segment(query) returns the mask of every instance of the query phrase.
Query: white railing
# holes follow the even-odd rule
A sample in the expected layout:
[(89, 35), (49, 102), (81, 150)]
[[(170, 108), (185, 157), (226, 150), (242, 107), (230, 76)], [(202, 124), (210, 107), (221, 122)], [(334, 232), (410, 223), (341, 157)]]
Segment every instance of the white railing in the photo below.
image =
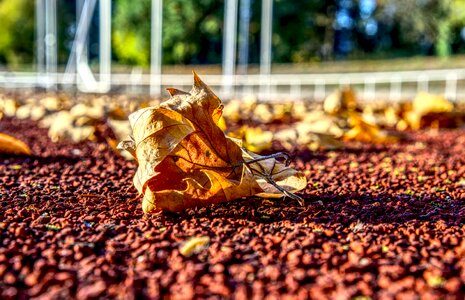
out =
[[(387, 72), (334, 73), (316, 74), (280, 74), (262, 75), (258, 74), (244, 75), (233, 75), (225, 80), (224, 75), (201, 75), (202, 79), (208, 84), (222, 97), (226, 99), (252, 94), (263, 100), (298, 99), (310, 99), (321, 100), (335, 89), (341, 86), (351, 86), (357, 91), (359, 98), (367, 100), (378, 99), (386, 99), (394, 101), (413, 97), (417, 92), (422, 91), (445, 95), (448, 99), (455, 100), (465, 99), (465, 69), (443, 69), (441, 70), (430, 70)], [(31, 72), (0, 72), (0, 87), (7, 88), (44, 88), (57, 86), (61, 89), (71, 89), (80, 87), (79, 81), (67, 79), (62, 73), (54, 74), (42, 74)], [(111, 74), (110, 81), (110, 90), (119, 92), (145, 94), (150, 91), (151, 83), (153, 79), (150, 74), (145, 74), (135, 69), (131, 74)], [(192, 83), (192, 74), (163, 74), (160, 79), (162, 88), (173, 87), (189, 90)], [(96, 81), (108, 86), (108, 82), (100, 81), (97, 74)]]
[[(163, 0), (151, 0), (151, 29), (151, 63), (150, 74), (143, 73), (141, 69), (136, 68), (129, 74), (113, 73), (111, 67), (111, 22), (112, 0), (76, 0), (76, 31), (71, 52), (64, 73), (58, 73), (57, 48), (57, 0), (35, 0), (36, 4), (36, 72), (0, 72), (0, 87), (14, 88), (76, 89), (82, 92), (97, 92), (104, 93), (109, 91), (158, 95), (162, 88), (173, 86), (189, 90), (192, 80), (192, 74), (172, 75), (162, 73), (162, 42)], [(351, 85), (357, 92), (359, 98), (368, 100), (381, 98), (395, 101), (412, 97), (419, 91), (428, 91), (443, 95), (452, 100), (465, 99), (465, 70), (458, 69), (332, 74), (271, 74), (273, 0), (262, 0), (260, 56), (260, 74), (236, 75), (236, 42), (245, 40), (248, 36), (248, 30), (240, 30), (241, 37), (236, 39), (239, 0), (225, 0), (225, 27), (222, 58), (222, 75), (206, 75), (201, 77), (224, 99), (252, 94), (263, 100), (296, 99), (309, 99), (320, 100), (339, 86)], [(89, 31), (96, 29), (91, 27), (91, 16), (96, 13), (98, 3), (100, 52), (98, 72), (94, 74), (87, 57)], [(246, 18), (246, 14), (250, 13), (250, 1), (241, 2), (239, 14), (244, 22), (250, 22), (250, 18)], [(248, 58), (242, 58), (246, 63), (242, 66), (246, 71)], [(247, 53), (248, 44), (244, 49), (243, 53)]]

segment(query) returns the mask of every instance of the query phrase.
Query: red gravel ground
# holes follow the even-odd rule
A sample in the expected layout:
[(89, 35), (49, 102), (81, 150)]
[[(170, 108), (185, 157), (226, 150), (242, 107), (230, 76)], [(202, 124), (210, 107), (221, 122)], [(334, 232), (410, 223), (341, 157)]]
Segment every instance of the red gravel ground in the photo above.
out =
[[(289, 199), (277, 200), (250, 199), (173, 214), (144, 215), (131, 180), (137, 165), (116, 156), (104, 143), (88, 142), (77, 144), (65, 142), (54, 144), (47, 137), (47, 132), (32, 122), (5, 119), (0, 122), (0, 131), (15, 135), (31, 145), (36, 156), (30, 157), (2, 156), (0, 163), (0, 299), (24, 299), (34, 297), (42, 299), (147, 298), (175, 298), (298, 299), (415, 299), (417, 294), (426, 299), (463, 299), (465, 295), (465, 154), (465, 129), (408, 133), (406, 141), (388, 146), (349, 144), (346, 150), (314, 153), (299, 151), (294, 152), (295, 167), (306, 171), (309, 181), (308, 187), (301, 195), (306, 199), (304, 207)], [(211, 240), (209, 247), (189, 257), (182, 256), (179, 250), (182, 243), (194, 236), (209, 236)]]

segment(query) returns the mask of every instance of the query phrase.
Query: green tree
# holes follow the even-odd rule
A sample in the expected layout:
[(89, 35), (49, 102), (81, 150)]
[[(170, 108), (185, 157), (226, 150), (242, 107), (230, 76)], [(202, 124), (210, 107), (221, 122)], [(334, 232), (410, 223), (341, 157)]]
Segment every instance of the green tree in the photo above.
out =
[(295, 63), (308, 62), (316, 60), (326, 60), (332, 57), (334, 42), (334, 32), (333, 25), (335, 9), (335, 5), (334, 1), (315, 0), (313, 1), (294, 1), (276, 0), (274, 5), (273, 47), (273, 61), (283, 63)]
[[(170, 0), (163, 3), (163, 62), (168, 64), (177, 63), (219, 63), (221, 56), (223, 2), (212, 0)], [(150, 63), (150, 0), (133, 1), (123, 0), (117, 0), (115, 6), (113, 25), (113, 45), (115, 54), (118, 60), (126, 64), (134, 64), (146, 66)]]
[(0, 18), (1, 22), (0, 31), (0, 61), (9, 65), (15, 65), (28, 63), (32, 63), (34, 44), (34, 1), (26, 0), (0, 0)]
[(447, 57), (451, 55), (452, 51), (451, 47), (453, 38), (452, 29), (465, 24), (465, 1), (461, 0), (424, 0), (420, 1), (412, 0), (392, 0), (390, 1), (382, 1), (382, 5), (395, 5), (396, 8), (395, 19), (399, 27), (400, 39), (402, 39), (404, 44), (412, 44), (416, 46), (423, 41), (429, 43), (433, 46), (435, 55), (442, 57)]

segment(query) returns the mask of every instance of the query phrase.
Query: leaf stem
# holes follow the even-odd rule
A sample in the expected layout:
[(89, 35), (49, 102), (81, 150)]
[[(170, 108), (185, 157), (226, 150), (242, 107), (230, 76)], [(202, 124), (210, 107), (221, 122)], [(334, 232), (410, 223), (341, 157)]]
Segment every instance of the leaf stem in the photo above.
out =
[[(276, 165), (276, 158), (284, 158), (284, 162), (287, 167), (290, 162), (290, 156), (286, 153), (282, 152), (278, 152), (270, 155), (250, 160), (243, 163), (252, 173), (258, 174), (264, 178), (268, 183), (272, 185), (278, 190), (285, 196), (297, 201), (302, 207), (304, 204), (303, 198), (288, 191), (283, 188), (276, 183), (272, 177), (273, 175), (273, 171)], [(274, 158), (275, 160), (273, 166), (269, 172), (261, 165), (257, 164), (260, 167), (261, 171), (254, 168), (251, 165), (258, 162)]]

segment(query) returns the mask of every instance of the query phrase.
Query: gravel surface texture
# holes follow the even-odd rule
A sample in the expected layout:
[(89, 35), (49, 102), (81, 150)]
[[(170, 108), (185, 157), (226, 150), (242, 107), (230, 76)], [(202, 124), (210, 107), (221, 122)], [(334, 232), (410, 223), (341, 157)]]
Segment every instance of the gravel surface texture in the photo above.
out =
[[(137, 163), (126, 161), (114, 153), (102, 142), (85, 142), (78, 144), (67, 142), (52, 143), (47, 137), (47, 130), (38, 128), (35, 122), (4, 119), (0, 121), (0, 132), (13, 134), (31, 145), (35, 156), (29, 157), (0, 156), (0, 299), (80, 299), (115, 298), (123, 299), (160, 298), (186, 299), (195, 298), (275, 299), (416, 299), (463, 299), (465, 295), (465, 129), (412, 132), (401, 143), (385, 146), (351, 143), (343, 150), (312, 153), (295, 150), (293, 166), (304, 171), (309, 181), (307, 189), (299, 195), (305, 198), (304, 207), (289, 199), (279, 200), (247, 199), (209, 207), (189, 210), (179, 214), (144, 215), (132, 181)], [(210, 237), (209, 246), (189, 256), (182, 255), (180, 249), (191, 237)]]

